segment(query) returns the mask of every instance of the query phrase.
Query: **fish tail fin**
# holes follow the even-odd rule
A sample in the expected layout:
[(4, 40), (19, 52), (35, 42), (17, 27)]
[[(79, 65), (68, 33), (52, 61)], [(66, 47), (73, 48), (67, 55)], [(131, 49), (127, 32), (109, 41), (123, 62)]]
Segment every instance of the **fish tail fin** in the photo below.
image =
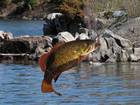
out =
[(42, 81), (41, 89), (42, 93), (51, 92), (55, 91), (54, 90), (52, 84), (47, 83), (47, 81), (45, 80)]
[(41, 89), (42, 93), (53, 92), (57, 95), (61, 96), (62, 94), (58, 92), (56, 92), (53, 88), (52, 84), (47, 83), (47, 80), (43, 80), (42, 82)]

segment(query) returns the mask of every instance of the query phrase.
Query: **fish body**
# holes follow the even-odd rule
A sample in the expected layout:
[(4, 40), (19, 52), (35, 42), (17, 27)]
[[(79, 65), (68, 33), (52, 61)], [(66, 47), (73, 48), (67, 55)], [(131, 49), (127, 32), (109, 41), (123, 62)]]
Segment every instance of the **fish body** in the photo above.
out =
[(39, 61), (41, 62), (41, 61), (45, 62), (43, 66), (41, 66), (42, 64), (43, 63), (39, 63), (40, 65), (43, 72), (44, 70), (44, 80), (43, 78), (41, 89), (43, 93), (50, 92), (54, 92), (58, 95), (60, 95), (61, 94), (57, 92), (53, 89), (52, 82), (53, 78), (56, 81), (61, 73), (67, 70), (68, 70), (81, 62), (85, 56), (86, 56), (90, 53), (96, 50), (100, 45), (98, 41), (88, 40), (78, 40), (74, 41), (68, 42), (59, 46), (53, 48), (49, 53), (42, 55)]

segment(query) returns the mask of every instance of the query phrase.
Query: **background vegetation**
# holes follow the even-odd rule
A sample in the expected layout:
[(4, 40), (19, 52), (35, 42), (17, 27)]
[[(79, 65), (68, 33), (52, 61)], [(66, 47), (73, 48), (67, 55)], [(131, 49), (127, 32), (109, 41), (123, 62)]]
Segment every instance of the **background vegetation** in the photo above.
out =
[(17, 8), (12, 10), (7, 10), (9, 13), (8, 12), (7, 16), (14, 15), (19, 14), (17, 15), (23, 14), (28, 16), (29, 15), (37, 16), (40, 15), (43, 17), (42, 13), (43, 14), (46, 14), (52, 12), (61, 12), (67, 14), (72, 17), (76, 15), (81, 16), (85, 15), (84, 14), (83, 9), (84, 9), (84, 5), (85, 1), (87, 1), (91, 3), (92, 5), (92, 7), (91, 7), (94, 13), (103, 11), (107, 11), (123, 9), (127, 11), (129, 16), (132, 17), (140, 16), (140, 0), (4, 0), (0, 0), (0, 15), (7, 11), (3, 11), (3, 9), (12, 8), (12, 6), (15, 6)]
[(140, 16), (140, 11), (139, 13), (140, 9), (140, 0), (94, 0), (94, 4), (93, 8), (95, 12), (108, 11), (122, 9), (127, 11), (129, 16), (131, 17), (135, 17)]

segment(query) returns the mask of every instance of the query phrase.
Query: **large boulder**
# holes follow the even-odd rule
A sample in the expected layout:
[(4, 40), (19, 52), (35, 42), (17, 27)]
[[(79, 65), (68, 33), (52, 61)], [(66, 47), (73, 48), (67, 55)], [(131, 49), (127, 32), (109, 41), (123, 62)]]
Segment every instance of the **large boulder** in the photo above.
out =
[(114, 33), (119, 35), (124, 38), (128, 39), (132, 42), (134, 43), (138, 41), (139, 43), (140, 37), (140, 33), (139, 35), (140, 31), (140, 17), (135, 18), (130, 19), (125, 23), (124, 23), (118, 27), (117, 28), (113, 28), (112, 30)]
[(103, 37), (109, 38), (113, 38), (118, 45), (123, 48), (128, 48), (132, 47), (132, 45), (131, 41), (120, 36), (114, 33), (110, 30), (108, 29), (106, 29), (103, 34)]
[(109, 30), (105, 30), (103, 34), (100, 39), (100, 43), (101, 45), (99, 51), (96, 53), (95, 51), (92, 55), (94, 59), (95, 58), (100, 61), (103, 62), (126, 62), (130, 60), (130, 54), (132, 54), (132, 43), (127, 39), (125, 39), (121, 37), (120, 36), (115, 34), (111, 31)]
[(59, 29), (57, 29), (61, 26), (60, 21), (61, 20), (59, 20), (62, 15), (62, 13), (51, 13), (50, 15), (49, 13), (46, 19), (46, 22), (43, 27), (44, 36), (45, 35), (56, 35), (57, 34)]
[(76, 16), (73, 18), (70, 17), (70, 16), (59, 13), (51, 13), (51, 15), (50, 13), (46, 19), (46, 23), (44, 25), (43, 29), (44, 35), (56, 35), (60, 32), (67, 31), (74, 35), (77, 31), (78, 32), (80, 26), (84, 26), (82, 25), (84, 24), (82, 19), (80, 17)]
[[(4, 40), (3, 43), (0, 43), (0, 53), (3, 54), (27, 54), (31, 55), (30, 58), (31, 59), (35, 59), (39, 57), (42, 51), (43, 50), (45, 51), (48, 47), (51, 47), (52, 39), (51, 37), (45, 36), (35, 36), (33, 37), (19, 37), (14, 39), (8, 40)], [(36, 58), (32, 58), (32, 54), (36, 54), (34, 53), (38, 53), (38, 55), (36, 55)], [(38, 48), (43, 49), (41, 50), (40, 51), (40, 53), (36, 51), (39, 51), (39, 50), (37, 50)]]

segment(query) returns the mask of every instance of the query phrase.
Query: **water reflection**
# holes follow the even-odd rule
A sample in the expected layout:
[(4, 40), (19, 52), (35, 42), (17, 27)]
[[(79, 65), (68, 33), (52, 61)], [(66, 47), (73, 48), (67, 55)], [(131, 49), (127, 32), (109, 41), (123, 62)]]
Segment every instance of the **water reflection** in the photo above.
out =
[(56, 96), (53, 94), (42, 94), (40, 90), (41, 81), (43, 77), (43, 75), (40, 71), (38, 66), (34, 65), (24, 65), (4, 64), (0, 64), (0, 99), (0, 104), (3, 105), (24, 105), (25, 103), (28, 105), (67, 105), (65, 104), (74, 105), (139, 105), (140, 103), (140, 71), (139, 69), (140, 65), (137, 63), (132, 63), (134, 64), (129, 63), (107, 64), (103, 64), (99, 66), (94, 65), (90, 65), (86, 63), (83, 63), (77, 67), (73, 68), (73, 70), (66, 72), (63, 73), (60, 77), (57, 83), (54, 84), (56, 89), (57, 90), (62, 93), (63, 93), (63, 97)]

